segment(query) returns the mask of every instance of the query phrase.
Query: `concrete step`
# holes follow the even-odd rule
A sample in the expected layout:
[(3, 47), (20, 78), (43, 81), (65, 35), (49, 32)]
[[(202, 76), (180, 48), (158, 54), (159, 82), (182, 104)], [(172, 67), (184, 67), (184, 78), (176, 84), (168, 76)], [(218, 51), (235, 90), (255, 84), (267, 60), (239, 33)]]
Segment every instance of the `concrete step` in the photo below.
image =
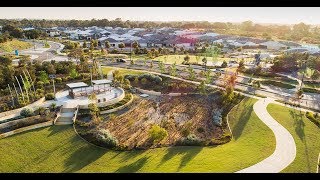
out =
[(71, 122), (60, 122), (58, 121), (54, 124), (57, 125), (68, 125), (73, 124), (72, 120)]
[(62, 113), (74, 112), (77, 110), (74, 108), (62, 108), (62, 112), (61, 110)]
[(66, 113), (62, 113), (61, 112), (60, 117), (73, 117), (74, 116), (74, 112), (64, 112)]
[(58, 117), (57, 122), (62, 121), (72, 121), (72, 117)]

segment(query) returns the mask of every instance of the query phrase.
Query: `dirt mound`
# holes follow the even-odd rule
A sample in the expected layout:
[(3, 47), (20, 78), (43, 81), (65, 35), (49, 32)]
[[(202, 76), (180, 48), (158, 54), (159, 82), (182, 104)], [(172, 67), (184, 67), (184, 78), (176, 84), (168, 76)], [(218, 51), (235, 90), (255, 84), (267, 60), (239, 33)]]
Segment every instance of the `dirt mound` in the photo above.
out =
[[(120, 144), (125, 145), (128, 149), (137, 148), (145, 148), (175, 145), (177, 141), (189, 134), (194, 134), (203, 141), (209, 141), (214, 138), (219, 138), (223, 131), (222, 127), (216, 126), (212, 123), (211, 110), (217, 108), (217, 97), (208, 97), (197, 95), (187, 95), (189, 96), (171, 97), (167, 96), (160, 99), (160, 101), (156, 101), (144, 99), (131, 109), (125, 113), (115, 118), (105, 121), (98, 127), (108, 129), (113, 136), (116, 137)], [(166, 129), (168, 133), (168, 137), (159, 142), (154, 144), (150, 142), (148, 132), (154, 123)]]

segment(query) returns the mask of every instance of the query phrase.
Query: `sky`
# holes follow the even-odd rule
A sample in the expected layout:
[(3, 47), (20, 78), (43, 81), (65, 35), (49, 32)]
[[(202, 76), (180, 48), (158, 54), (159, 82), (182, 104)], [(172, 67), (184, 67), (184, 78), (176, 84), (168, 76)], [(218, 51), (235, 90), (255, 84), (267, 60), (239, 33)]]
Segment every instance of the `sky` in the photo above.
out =
[(153, 21), (198, 21), (221, 22), (242, 22), (247, 20), (251, 20), (255, 23), (266, 23), (289, 24), (294, 24), (302, 22), (309, 24), (320, 24), (320, 7), (0, 7), (0, 19), (21, 19), (25, 18), (30, 19), (77, 19), (81, 20), (88, 19), (105, 19), (112, 20), (116, 18), (120, 18), (124, 20)]

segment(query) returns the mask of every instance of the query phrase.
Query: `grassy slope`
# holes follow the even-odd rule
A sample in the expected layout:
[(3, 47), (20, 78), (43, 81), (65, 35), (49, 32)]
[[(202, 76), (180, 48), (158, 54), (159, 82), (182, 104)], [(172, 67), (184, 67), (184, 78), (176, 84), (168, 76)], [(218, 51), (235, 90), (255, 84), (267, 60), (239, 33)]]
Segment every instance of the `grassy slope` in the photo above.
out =
[(305, 117), (303, 112), (300, 116), (300, 112), (296, 110), (278, 105), (274, 104), (270, 104), (267, 108), (270, 115), (285, 127), (292, 135), (295, 141), (297, 150), (297, 154), (295, 159), (293, 163), (283, 170), (283, 172), (316, 172), (317, 157), (320, 151), (320, 142), (319, 144), (320, 136), (320, 129), (314, 124)]
[(258, 162), (272, 154), (275, 144), (275, 139), (270, 129), (259, 120), (252, 110), (252, 106), (255, 100), (251, 99), (245, 99), (238, 108), (234, 109), (230, 116), (230, 122), (235, 138), (229, 143), (221, 146), (213, 147), (183, 147), (161, 148), (144, 151), (119, 152), (106, 150), (95, 147), (86, 143), (74, 134), (72, 126), (57, 126), (35, 130), (10, 137), (0, 140), (0, 155), (1, 159), (0, 168), (0, 172), (72, 172), (76, 171), (87, 172), (175, 172), (233, 172), (249, 166)]
[(0, 43), (0, 52), (11, 52), (17, 49), (21, 50), (22, 49), (26, 49), (32, 47), (32, 44), (27, 42), (16, 40), (18, 39), (12, 39), (14, 40), (3, 43)]

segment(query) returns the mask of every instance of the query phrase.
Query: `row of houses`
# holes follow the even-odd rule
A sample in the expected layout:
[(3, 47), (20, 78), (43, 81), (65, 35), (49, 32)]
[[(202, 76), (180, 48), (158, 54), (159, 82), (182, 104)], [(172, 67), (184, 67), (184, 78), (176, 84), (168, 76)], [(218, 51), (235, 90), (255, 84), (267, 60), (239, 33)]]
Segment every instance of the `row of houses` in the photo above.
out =
[(104, 46), (105, 42), (109, 40), (111, 47), (118, 47), (119, 43), (124, 43), (126, 47), (130, 47), (132, 42), (137, 41), (142, 48), (155, 47), (182, 47), (186, 49), (195, 48), (196, 44), (207, 43), (220, 43), (224, 45), (224, 49), (232, 51), (234, 49), (239, 47), (249, 49), (265, 49), (278, 51), (282, 50), (289, 53), (294, 52), (307, 52), (314, 53), (319, 52), (319, 47), (315, 46), (309, 46), (287, 41), (273, 41), (255, 38), (245, 37), (240, 37), (229, 35), (222, 35), (212, 32), (192, 29), (162, 28), (151, 28), (147, 29), (143, 28), (100, 27), (92, 26), (93, 27), (81, 28), (73, 28), (57, 27), (44, 29), (50, 37), (59, 37), (74, 40), (85, 40), (89, 41), (92, 39), (98, 40), (100, 46)]

